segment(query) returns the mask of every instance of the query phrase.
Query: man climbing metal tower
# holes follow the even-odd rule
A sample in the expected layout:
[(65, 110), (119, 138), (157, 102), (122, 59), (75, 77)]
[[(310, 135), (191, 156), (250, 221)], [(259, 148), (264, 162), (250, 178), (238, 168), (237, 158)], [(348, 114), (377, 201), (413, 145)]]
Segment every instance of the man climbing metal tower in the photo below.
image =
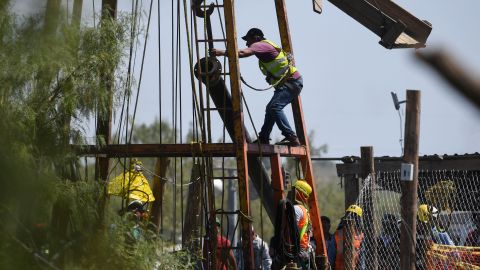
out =
[[(283, 112), (283, 108), (292, 102), (300, 93), (303, 87), (303, 80), (296, 67), (291, 64), (288, 55), (277, 45), (271, 41), (266, 39), (262, 31), (257, 28), (251, 28), (242, 39), (246, 41), (247, 48), (241, 49), (237, 52), (240, 58), (248, 57), (254, 55), (258, 58), (260, 70), (266, 77), (266, 81), (275, 88), (274, 95), (266, 107), (266, 112), (264, 122), (257, 141), (263, 144), (269, 144), (271, 132), (275, 123), (276, 123), (285, 138), (276, 144), (280, 145), (299, 146), (300, 143), (295, 133), (290, 126), (288, 120)], [(213, 48), (212, 53), (217, 56), (222, 56), (226, 55), (226, 51)]]

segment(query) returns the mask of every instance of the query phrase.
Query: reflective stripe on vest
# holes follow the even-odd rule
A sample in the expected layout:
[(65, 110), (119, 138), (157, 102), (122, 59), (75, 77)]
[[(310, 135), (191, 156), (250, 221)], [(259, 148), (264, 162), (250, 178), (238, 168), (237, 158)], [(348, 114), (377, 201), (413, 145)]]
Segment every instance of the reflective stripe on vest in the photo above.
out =
[[(336, 247), (336, 253), (334, 269), (337, 270), (344, 269), (344, 235), (343, 228), (341, 229), (336, 231), (334, 237), (334, 239)], [(355, 250), (354, 259), (355, 263), (358, 264), (360, 247), (361, 247), (361, 242), (363, 241), (364, 235), (362, 232), (361, 234), (357, 235), (354, 236), (353, 245)]]
[(259, 59), (259, 65), (260, 69), (265, 76), (272, 78), (271, 84), (275, 86), (278, 82), (287, 78), (295, 72), (297, 71), (296, 67), (289, 64), (288, 58), (285, 52), (277, 45), (271, 41), (267, 40), (263, 40), (260, 42), (264, 42), (269, 44), (277, 50), (278, 54), (274, 59), (268, 62), (264, 62)]
[(300, 230), (300, 245), (301, 249), (305, 250), (308, 248), (309, 240), (309, 233), (307, 233), (309, 222), (308, 210), (302, 205), (298, 205), (302, 211), (303, 213), (303, 217), (299, 220), (297, 225)]

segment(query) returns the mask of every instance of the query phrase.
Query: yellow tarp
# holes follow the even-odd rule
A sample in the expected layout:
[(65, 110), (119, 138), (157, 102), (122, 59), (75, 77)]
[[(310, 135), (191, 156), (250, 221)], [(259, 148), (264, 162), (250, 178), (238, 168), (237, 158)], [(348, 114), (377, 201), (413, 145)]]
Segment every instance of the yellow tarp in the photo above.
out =
[(143, 202), (151, 202), (155, 200), (152, 191), (146, 178), (142, 173), (138, 171), (133, 170), (128, 172), (123, 173), (110, 180), (108, 186), (108, 194), (118, 196), (127, 197), (127, 193), (129, 199), (135, 200), (139, 200)]

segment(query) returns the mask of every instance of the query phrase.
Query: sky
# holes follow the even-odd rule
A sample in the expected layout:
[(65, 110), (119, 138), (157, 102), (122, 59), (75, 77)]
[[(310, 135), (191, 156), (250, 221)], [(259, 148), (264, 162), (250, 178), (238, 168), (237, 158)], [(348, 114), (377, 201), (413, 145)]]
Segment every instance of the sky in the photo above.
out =
[[(388, 50), (378, 44), (380, 38), (327, 1), (323, 1), (323, 14), (313, 13), (311, 1), (286, 0), (291, 35), (296, 64), (304, 79), (304, 87), (301, 94), (307, 130), (314, 131), (313, 145), (328, 144), (328, 152), (322, 156), (333, 157), (360, 155), (360, 146), (373, 146), (375, 156), (401, 156), (400, 131), (400, 121), (389, 92), (396, 92), (400, 100), (405, 100), (406, 89), (421, 90), (420, 142), (419, 155), (444, 154), (459, 154), (480, 152), (480, 113), (426, 65), (415, 59), (413, 49)], [(441, 48), (449, 52), (476, 77), (480, 72), (480, 38), (478, 30), (480, 19), (477, 12), (480, 8), (480, 2), (475, 0), (419, 0), (394, 1), (418, 18), (428, 21), (434, 26), (425, 50)], [(157, 10), (158, 1), (154, 1), (145, 59), (143, 76), (141, 81), (136, 122), (149, 124), (159, 117), (159, 43), (161, 55), (162, 119), (172, 121), (172, 15), (172, 1), (160, 1), (160, 42), (158, 41)], [(239, 47), (245, 47), (245, 42), (239, 38), (252, 27), (261, 28), (267, 38), (280, 44), (274, 5), (274, 1), (243, 0), (235, 2), (236, 27)], [(182, 126), (186, 131), (191, 123), (192, 108), (190, 78), (185, 26), (182, 22), (180, 31), (181, 57)], [(243, 87), (244, 94), (251, 112), (255, 127), (259, 130), (263, 122), (265, 106), (272, 96), (272, 91), (258, 92)], [(257, 60), (252, 57), (239, 60), (241, 73), (250, 85), (262, 88), (267, 86), (257, 66)], [(83, 25), (92, 25), (93, 3), (98, 10), (102, 1), (84, 1)], [(138, 45), (135, 72), (138, 83), (142, 52), (145, 35), (141, 35)], [(220, 138), (222, 126), (217, 116), (213, 116), (212, 128), (214, 138)], [(22, 0), (15, 3), (16, 9), (21, 10), (39, 2), (31, 0)], [(150, 1), (142, 0), (143, 24), (145, 28)], [(215, 38), (222, 38), (217, 18), (211, 20)], [(119, 10), (129, 13), (132, 1), (119, 1)], [(245, 109), (244, 117), (250, 134), (254, 133)], [(275, 127), (271, 137), (275, 140), (282, 139), (279, 130)], [(293, 119), (289, 105), (285, 111), (293, 127)], [(63, 0), (63, 4), (71, 9), (73, 1)], [(203, 27), (200, 17), (196, 22)], [(401, 112), (406, 108), (402, 105)], [(218, 48), (223, 48), (219, 42)]]

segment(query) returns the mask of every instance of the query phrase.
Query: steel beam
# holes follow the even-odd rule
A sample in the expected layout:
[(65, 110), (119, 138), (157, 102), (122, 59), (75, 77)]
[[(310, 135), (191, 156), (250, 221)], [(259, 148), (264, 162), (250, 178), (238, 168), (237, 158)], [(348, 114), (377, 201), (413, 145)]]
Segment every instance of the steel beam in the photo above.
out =
[[(419, 157), (419, 171), (442, 171), (444, 170), (449, 171), (453, 170), (460, 171), (480, 171), (480, 154), (465, 155), (457, 156), (459, 155), (451, 156), (431, 156)], [(375, 158), (374, 166), (376, 171), (387, 172), (392, 172), (399, 171), (402, 162), (400, 158), (384, 157), (386, 158)], [(358, 163), (350, 163), (346, 164), (337, 164), (337, 176), (356, 175), (361, 173), (361, 165)]]
[[(236, 157), (235, 144), (227, 144), (213, 143), (211, 144), (120, 144), (112, 144), (104, 146), (87, 145), (79, 146), (72, 146), (78, 155), (89, 156), (114, 157), (199, 157), (203, 156), (214, 157)], [(260, 168), (265, 172), (263, 176), (256, 171), (250, 172), (250, 176), (253, 182), (260, 185), (260, 177), (266, 176), (267, 184), (269, 184), (269, 178), (263, 165), (258, 165), (259, 161), (258, 156), (268, 157), (275, 155), (279, 155), (285, 157), (300, 157), (306, 155), (306, 149), (303, 147), (294, 147), (275, 145), (269, 145), (247, 144), (247, 150), (249, 165), (256, 162), (257, 166), (251, 166), (255, 169)]]
[[(390, 0), (328, 0), (333, 4), (381, 38), (380, 44), (388, 49), (397, 48), (405, 48), (414, 47), (412, 48), (424, 47), (432, 28), (431, 23), (417, 18)], [(397, 31), (400, 25), (405, 26), (401, 31)], [(396, 42), (397, 38), (401, 36), (403, 37), (398, 39), (401, 42)], [(395, 31), (397, 36), (391, 36)]]

